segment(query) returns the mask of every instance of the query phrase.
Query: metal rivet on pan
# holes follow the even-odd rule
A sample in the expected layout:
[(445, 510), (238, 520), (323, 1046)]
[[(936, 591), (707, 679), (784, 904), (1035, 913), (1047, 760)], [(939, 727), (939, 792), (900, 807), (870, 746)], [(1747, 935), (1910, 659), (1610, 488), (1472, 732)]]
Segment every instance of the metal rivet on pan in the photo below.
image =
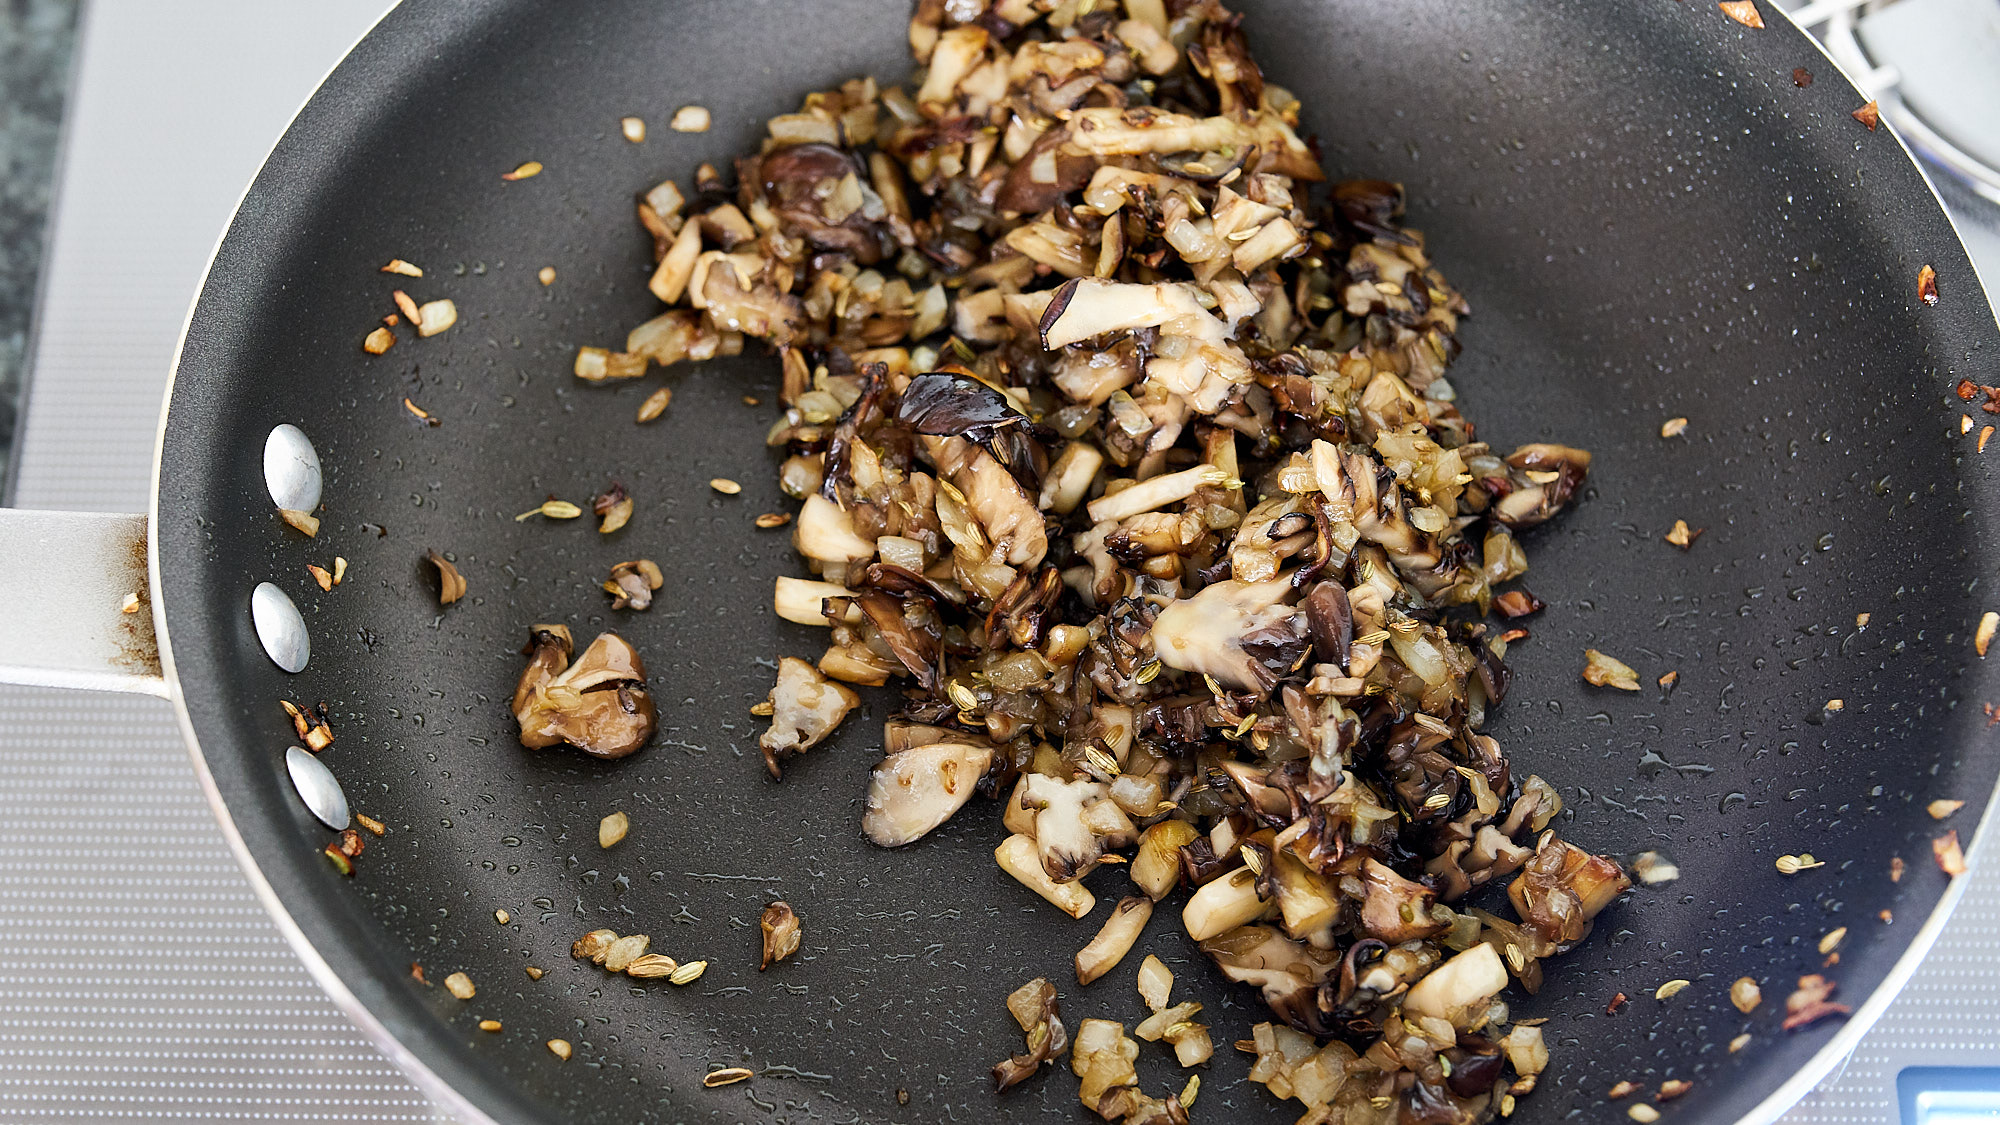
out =
[(289, 775), (301, 800), (317, 819), (335, 831), (344, 830), (350, 825), (350, 810), (342, 789), (327, 767), (313, 755), (298, 747), (289, 747), (286, 753), (286, 763)]
[(264, 471), (269, 494), (278, 508), (307, 512), (315, 510), (320, 504), (322, 481), (321, 466), (313, 445), (300, 429), (290, 424), (280, 424), (268, 434), (264, 452)]
[(262, 582), (254, 589), (251, 601), (253, 623), (261, 643), (269, 658), (283, 670), (293, 673), (301, 672), (307, 665), (310, 655), (310, 642), (306, 626), (302, 616), (292, 601), (281, 589), (269, 582)]

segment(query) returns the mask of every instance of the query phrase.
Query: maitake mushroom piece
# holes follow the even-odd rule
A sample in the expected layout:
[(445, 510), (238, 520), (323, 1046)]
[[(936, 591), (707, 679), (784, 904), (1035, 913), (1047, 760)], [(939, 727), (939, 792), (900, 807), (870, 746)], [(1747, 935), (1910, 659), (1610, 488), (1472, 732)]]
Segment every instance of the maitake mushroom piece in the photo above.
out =
[(1008, 996), (1006, 1005), (1025, 1035), (1028, 1050), (995, 1065), (992, 1071), (997, 1090), (1003, 1091), (1033, 1075), (1040, 1066), (1061, 1056), (1070, 1048), (1067, 1031), (1060, 1017), (1058, 995), (1053, 985), (1045, 978), (1036, 978)]
[(780, 763), (784, 757), (804, 752), (824, 740), (860, 701), (858, 694), (840, 683), (833, 682), (807, 661), (787, 656), (780, 661), (777, 681), (767, 698), (773, 709), (770, 728), (761, 736), (759, 744), (773, 779), (782, 779)]
[(531, 658), (519, 681), (513, 699), (513, 711), (520, 726), (522, 744), (532, 750), (567, 744), (599, 757), (616, 759), (637, 751), (651, 738), (656, 726), (656, 709), (646, 688), (644, 665), (637, 651), (621, 637), (609, 632), (600, 634), (572, 665), (573, 638), (564, 625), (535, 625), (525, 652)]

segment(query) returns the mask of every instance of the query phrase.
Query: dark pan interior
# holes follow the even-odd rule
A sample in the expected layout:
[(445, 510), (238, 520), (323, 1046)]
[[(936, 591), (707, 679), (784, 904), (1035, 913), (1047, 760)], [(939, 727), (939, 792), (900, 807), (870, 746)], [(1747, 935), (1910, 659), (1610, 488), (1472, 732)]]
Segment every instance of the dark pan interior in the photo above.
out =
[[(171, 402), (157, 515), (163, 598), (186, 707), (230, 816), (275, 892), (354, 996), (432, 1069), (496, 1119), (512, 1121), (1079, 1119), (1073, 1078), (1049, 1074), (996, 1101), (985, 1068), (1021, 1042), (999, 1001), (1035, 974), (1058, 981), (1068, 1017), (1138, 1018), (1133, 959), (1087, 991), (1074, 986), (1070, 960), (1096, 923), (1069, 924), (994, 868), (998, 814), (982, 806), (903, 853), (873, 851), (856, 831), (884, 697), (775, 785), (764, 777), (751, 716), (780, 653), (816, 657), (823, 640), (768, 613), (772, 577), (794, 571), (785, 533), (753, 530), (754, 515), (783, 507), (763, 444), (776, 364), (756, 355), (669, 371), (675, 402), (660, 423), (635, 427), (633, 410), (662, 377), (600, 390), (568, 374), (577, 345), (612, 343), (652, 311), (632, 194), (755, 144), (764, 118), (847, 76), (905, 72), (904, 7), (884, 0), (734, 3), (408, 3), (361, 45), (300, 117), (245, 200), (196, 309)], [(1950, 823), (1967, 836), (1994, 785), (1989, 672), (1972, 654), (1994, 490), (1949, 390), (1962, 376), (1993, 382), (1996, 331), (1972, 271), (1928, 190), (1893, 138), (1849, 119), (1860, 97), (1789, 23), (1746, 30), (1707, 3), (1373, 2), (1243, 4), (1269, 75), (1303, 97), (1332, 173), (1402, 179), (1439, 263), (1475, 306), (1453, 382), (1495, 446), (1548, 438), (1596, 450), (1589, 498), (1532, 539), (1530, 587), (1551, 603), (1515, 656), (1517, 692), (1492, 727), (1517, 762), (1562, 786), (1567, 836), (1613, 854), (1665, 849), (1683, 877), (1618, 905), (1520, 1013), (1548, 1016), (1555, 1065), (1515, 1120), (1598, 1114), (1612, 1081), (1695, 1080), (1674, 1115), (1733, 1121), (1801, 1068), (1839, 1025), (1780, 1032), (1782, 1000), (1828, 930), (1850, 928), (1832, 975), (1857, 1006), (1889, 972), (1947, 885), (1930, 858), (1929, 799), (1970, 802)], [(505, 707), (528, 625), (620, 628), (647, 654), (664, 727), (653, 747), (619, 764), (519, 748)], [(359, 809), (390, 824), (345, 881), (317, 854), (326, 841), (283, 783), (284, 697), (330, 703), (339, 740), (325, 756)], [(1254, 998), (1212, 983), (1167, 910), (1146, 940), (1203, 1002), (1219, 1045), (1195, 1118), (1290, 1122), (1227, 1047), (1265, 1015)], [(262, 436), (279, 421), (303, 426), (328, 469), (323, 530), (310, 542), (277, 522), (259, 477)], [(596, 926), (653, 934), (655, 949), (712, 963), (694, 987), (628, 986), (568, 957), (570, 941)], [(263, 578), (287, 588), (312, 624), (312, 666), (289, 678), (263, 658), (248, 627), (247, 594)], [(397, 288), (458, 302), (459, 326), (371, 359), (357, 346)], [(512, 519), (550, 494), (581, 502), (616, 477), (638, 497), (629, 529)], [(668, 594), (650, 614), (612, 617), (596, 584), (612, 562), (645, 555), (666, 570)], [(802, 956), (759, 975), (755, 916), (782, 895), (807, 919)], [(1633, 696), (1588, 688), (1577, 675), (1589, 645), (1624, 657), (1648, 686)], [(419, 559), (432, 546), (455, 556), (471, 595), (441, 614)], [(463, 969), (480, 990), (468, 1003), (409, 978), (413, 959), (436, 981)], [(1181, 1085), (1167, 1052), (1147, 1048), (1140, 1072), (1149, 1092)], [(664, 121), (687, 102), (714, 110), (711, 133), (672, 134)], [(1725, 993), (1745, 973), (1764, 981), (1765, 1006), (1744, 1018)], [(614, 808), (632, 815), (632, 837), (604, 853), (593, 829)], [(764, 1072), (749, 1084), (704, 1091), (703, 1072), (740, 1063)], [(1708, 530), (1685, 555), (1659, 538), (1676, 517)], [(304, 569), (351, 561), (346, 584), (321, 594)], [(1773, 859), (1805, 850), (1826, 866), (1786, 879)], [(1915, 276), (1934, 263), (1943, 303), (1922, 307)], [(394, 256), (425, 266), (421, 281), (376, 272)], [(618, 136), (628, 112), (654, 125), (642, 146)], [(513, 184), (499, 174), (531, 158), (548, 170)], [(557, 1035), (577, 1044), (566, 1065), (541, 1046)], [(1694, 984), (1668, 1003), (1652, 993), (1675, 977)], [(740, 497), (711, 493), (710, 477), (741, 480)], [(405, 395), (442, 421), (428, 428), (404, 409)], [(1677, 414), (1692, 420), (1683, 439), (1657, 434)]]

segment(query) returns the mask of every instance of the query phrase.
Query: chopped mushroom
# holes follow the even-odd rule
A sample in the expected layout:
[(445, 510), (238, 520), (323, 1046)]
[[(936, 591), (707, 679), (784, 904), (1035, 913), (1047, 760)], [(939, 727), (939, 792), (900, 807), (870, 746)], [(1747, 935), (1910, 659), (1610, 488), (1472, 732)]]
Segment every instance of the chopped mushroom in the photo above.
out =
[(771, 725), (758, 741), (768, 769), (774, 779), (782, 778), (780, 763), (786, 757), (802, 753), (825, 739), (860, 701), (859, 695), (843, 685), (829, 680), (810, 663), (790, 656), (780, 660), (777, 680), (767, 699), (773, 709)]
[(1044, 978), (1036, 978), (1009, 995), (1005, 1003), (1026, 1037), (1027, 1051), (995, 1065), (992, 1070), (996, 1091), (1003, 1091), (1030, 1077), (1044, 1064), (1058, 1058), (1069, 1049), (1068, 1035), (1060, 1016), (1058, 995), (1053, 985)]
[(1144, 895), (1124, 898), (1115, 906), (1102, 929), (1075, 957), (1078, 984), (1088, 985), (1114, 968), (1132, 948), (1153, 911), (1153, 901)]
[(656, 726), (656, 710), (646, 687), (643, 661), (630, 643), (610, 632), (600, 634), (573, 664), (569, 661), (574, 648), (569, 628), (560, 625), (536, 625), (524, 652), (531, 657), (515, 691), (512, 709), (519, 724), (521, 743), (532, 750), (567, 744), (598, 757), (618, 759), (639, 750), (651, 737)]
[(890, 754), (873, 770), (863, 818), (863, 831), (873, 843), (885, 847), (897, 847), (917, 840), (945, 822), (969, 800), (993, 758), (992, 749), (954, 742), (913, 747)]
[[(1538, 988), (1544, 960), (1579, 938), (1624, 880), (1615, 862), (1542, 837), (1562, 805), (1547, 781), (1520, 777), (1484, 728), (1509, 691), (1508, 648), (1528, 635), (1487, 621), (1548, 610), (1518, 584), (1529, 568), (1520, 530), (1553, 520), (1584, 495), (1590, 452), (1545, 442), (1499, 451), (1476, 439), (1450, 380), (1467, 303), (1434, 264), (1396, 183), (1359, 179), (1313, 194), (1324, 173), (1298, 131), (1302, 105), (1257, 68), (1241, 18), (1219, 4), (1126, 0), (1120, 5), (922, 0), (908, 27), (919, 70), (900, 88), (857, 77), (769, 120), (727, 184), (713, 165), (695, 170), (693, 193), (657, 183), (635, 210), (657, 263), (648, 286), (666, 306), (627, 335), (621, 371), (740, 352), (751, 336), (776, 351), (778, 482), (801, 507), (757, 519), (759, 528), (793, 523), (802, 568), (777, 580), (772, 603), (783, 620), (827, 630), (816, 674), (786, 668), (818, 701), (763, 704), (792, 744), (816, 741), (851, 707), (829, 681), (899, 687), (862, 823), (872, 839), (892, 846), (920, 838), (980, 792), (1002, 805), (998, 866), (1074, 918), (1093, 908), (1086, 872), (1126, 860), (1135, 892), (1078, 962), (1084, 979), (1123, 952), (1133, 919), (1185, 881), (1193, 891), (1181, 918), (1229, 976), (1261, 990), (1283, 1025), (1258, 1029), (1256, 1080), (1306, 1105), (1306, 1119), (1467, 1124), (1530, 1089), (1547, 1060), (1539, 1031), (1508, 1026), (1495, 977)], [(1131, 1125), (1183, 1125), (1193, 1092), (1157, 1100), (1138, 1091), (1121, 1026), (1105, 1023), (1082, 1038), (1088, 1108)], [(1147, 1027), (1193, 1064), (1214, 1046), (1183, 1008)], [(1454, 905), (1492, 883), (1512, 884), (1520, 921)]]
[(602, 589), (613, 597), (612, 609), (648, 610), (653, 601), (653, 593), (663, 587), (664, 577), (658, 566), (648, 558), (615, 563)]
[(775, 901), (765, 907), (760, 918), (760, 929), (763, 941), (760, 972), (796, 952), (800, 945), (802, 921), (785, 901)]
[(426, 559), (437, 571), (440, 583), (439, 602), (440, 606), (447, 606), (457, 601), (464, 596), (467, 590), (467, 583), (454, 564), (433, 549), (427, 553)]

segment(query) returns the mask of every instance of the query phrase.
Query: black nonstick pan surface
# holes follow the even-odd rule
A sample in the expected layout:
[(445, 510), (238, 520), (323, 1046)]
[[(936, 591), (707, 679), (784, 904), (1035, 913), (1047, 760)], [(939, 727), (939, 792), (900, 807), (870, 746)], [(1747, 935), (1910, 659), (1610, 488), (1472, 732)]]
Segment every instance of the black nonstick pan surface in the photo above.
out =
[[(321, 979), (377, 1040), (463, 1117), (507, 1122), (1083, 1120), (1073, 1078), (1054, 1072), (996, 1099), (986, 1069), (1021, 1042), (1001, 998), (1037, 974), (1058, 982), (1067, 1018), (1138, 1019), (1133, 959), (1087, 990), (1074, 986), (1070, 960), (1096, 922), (1070, 923), (995, 868), (998, 810), (977, 805), (913, 848), (883, 853), (859, 836), (860, 800), (890, 699), (880, 696), (774, 785), (758, 759), (754, 717), (779, 655), (817, 656), (824, 639), (769, 613), (771, 580), (797, 571), (784, 533), (753, 530), (755, 514), (787, 509), (763, 443), (778, 365), (753, 353), (598, 389), (569, 374), (578, 345), (611, 343), (655, 311), (633, 193), (755, 146), (765, 119), (844, 77), (906, 73), (905, 8), (893, 0), (693, 2), (406, 3), (360, 44), (300, 115), (245, 198), (193, 312), (168, 410), (155, 516), (162, 640), (203, 770), (258, 885)], [(1895, 137), (1849, 118), (1861, 95), (1770, 5), (1753, 31), (1701, 0), (1245, 3), (1249, 35), (1269, 77), (1300, 95), (1332, 176), (1400, 179), (1439, 266), (1473, 302), (1452, 383), (1495, 446), (1550, 439), (1595, 450), (1588, 496), (1530, 539), (1530, 586), (1551, 604), (1511, 655), (1516, 688), (1490, 727), (1517, 765), (1562, 787), (1566, 836), (1602, 853), (1667, 852), (1682, 876), (1616, 904), (1516, 1014), (1546, 1016), (1554, 1063), (1515, 1121), (1623, 1114), (1613, 1082), (1694, 1081), (1668, 1115), (1699, 1122), (1770, 1118), (1825, 1070), (1912, 965), (1949, 883), (1931, 860), (1931, 837), (1954, 826), (1969, 844), (2000, 765), (1983, 703), (2000, 695), (1971, 638), (1992, 591), (1995, 484), (1954, 384), (2000, 382), (2000, 338), (1975, 276), (1929, 188)], [(613, 624), (645, 653), (663, 726), (650, 748), (619, 763), (520, 748), (507, 707), (528, 625), (546, 620), (588, 636)], [(1205, 1009), (1218, 1043), (1194, 1119), (1290, 1122), (1228, 1046), (1267, 1015), (1253, 994), (1220, 984), (1169, 918), (1146, 938)], [(390, 825), (343, 880), (284, 776), (284, 698), (328, 704), (339, 741), (324, 755), (357, 809)], [(309, 541), (276, 520), (260, 474), (264, 434), (287, 421), (309, 434), (327, 471), (322, 531)], [(655, 949), (711, 965), (689, 988), (611, 978), (567, 952), (595, 927), (652, 934)], [(314, 637), (311, 666), (289, 677), (261, 654), (245, 607), (263, 579), (287, 589)], [(375, 359), (358, 348), (397, 288), (458, 304), (458, 326)], [(513, 519), (551, 494), (582, 502), (616, 478), (639, 502), (628, 529)], [(613, 561), (657, 559), (668, 583), (651, 613), (612, 618), (597, 584)], [(1858, 1016), (1785, 1033), (1781, 1002), (1798, 975), (1825, 971)], [(760, 975), (756, 916), (780, 896), (807, 919), (801, 956)], [(1647, 690), (1609, 694), (1578, 679), (1586, 646), (1635, 664)], [(420, 560), (433, 547), (454, 557), (471, 593), (442, 613)], [(1165, 1052), (1144, 1052), (1140, 1079), (1149, 1092), (1183, 1081)], [(637, 403), (663, 380), (676, 394), (665, 419), (634, 426)], [(1726, 997), (1740, 975), (1763, 981), (1764, 1006), (1747, 1018)], [(595, 826), (614, 809), (631, 815), (631, 837), (604, 852)], [(713, 111), (705, 135), (663, 128), (684, 103)], [(736, 1064), (760, 1071), (752, 1082), (709, 1091), (703, 1073)], [(1708, 530), (1686, 554), (1660, 541), (1677, 517)], [(323, 594), (304, 569), (350, 560), (346, 583)], [(1825, 865), (1787, 878), (1773, 861), (1804, 851)], [(644, 145), (618, 136), (626, 113), (654, 123)], [(394, 256), (424, 265), (422, 280), (377, 273)], [(1844, 925), (1838, 965), (1826, 968), (1818, 939)], [(437, 985), (456, 970), (478, 986), (467, 1002)], [(1924, 812), (1937, 797), (1969, 802), (1945, 824)], [(1941, 301), (1919, 302), (1917, 274), (1933, 265)], [(531, 159), (547, 170), (512, 184), (499, 174)]]

